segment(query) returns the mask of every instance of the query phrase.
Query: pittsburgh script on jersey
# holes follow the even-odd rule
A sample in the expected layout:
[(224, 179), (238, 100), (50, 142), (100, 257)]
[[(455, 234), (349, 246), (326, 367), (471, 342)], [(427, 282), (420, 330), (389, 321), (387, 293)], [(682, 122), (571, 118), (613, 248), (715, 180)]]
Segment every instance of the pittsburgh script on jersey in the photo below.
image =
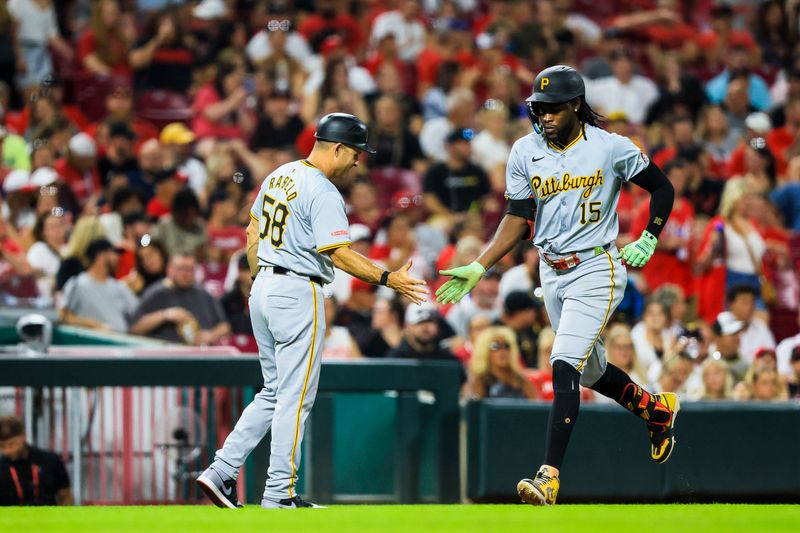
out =
[(604, 180), (601, 169), (597, 169), (593, 175), (573, 176), (568, 173), (563, 174), (560, 179), (553, 176), (543, 180), (540, 176), (532, 176), (531, 183), (533, 189), (540, 198), (544, 198), (555, 195), (561, 192), (565, 192), (570, 190), (585, 189), (582, 196), (587, 199), (590, 197), (592, 191), (595, 187), (603, 185)]
[(297, 193), (295, 189), (295, 183), (292, 178), (285, 176), (280, 176), (276, 177), (271, 177), (268, 189), (282, 189), (286, 195), (286, 202), (291, 201), (297, 197)]

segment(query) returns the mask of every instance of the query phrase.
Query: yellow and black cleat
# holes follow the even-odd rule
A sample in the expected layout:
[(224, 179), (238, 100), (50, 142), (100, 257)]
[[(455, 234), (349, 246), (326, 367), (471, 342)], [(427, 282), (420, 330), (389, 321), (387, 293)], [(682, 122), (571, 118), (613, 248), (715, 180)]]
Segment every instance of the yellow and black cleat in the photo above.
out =
[(680, 408), (678, 396), (675, 393), (668, 392), (654, 395), (656, 402), (656, 409), (667, 409), (671, 413), (668, 422), (663, 425), (648, 424), (648, 429), (651, 442), (651, 457), (656, 463), (661, 464), (668, 460), (675, 446), (674, 430), (676, 417)]
[(523, 502), (533, 505), (555, 505), (560, 483), (558, 476), (550, 476), (545, 473), (544, 469), (540, 469), (533, 480), (525, 478), (520, 481), (517, 486), (517, 492)]

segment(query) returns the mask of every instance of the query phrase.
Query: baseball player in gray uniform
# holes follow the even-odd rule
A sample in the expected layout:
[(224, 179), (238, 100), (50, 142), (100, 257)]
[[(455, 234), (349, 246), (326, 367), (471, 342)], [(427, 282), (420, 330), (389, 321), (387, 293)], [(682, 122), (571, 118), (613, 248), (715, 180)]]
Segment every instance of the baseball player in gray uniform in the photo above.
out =
[(408, 276), (409, 263), (393, 273), (384, 270), (350, 248), (349, 227), (343, 199), (331, 180), (337, 180), (357, 165), (360, 151), (375, 152), (368, 146), (368, 127), (353, 115), (334, 113), (321, 118), (317, 128), (315, 145), (308, 159), (284, 164), (265, 178), (250, 213), (251, 221), (247, 229), (248, 260), (255, 278), (249, 301), (252, 323), (258, 346), (264, 385), (244, 412), (212, 463), (197, 479), (198, 484), (218, 507), (240, 508), (236, 490), (238, 472), (248, 455), (271, 428), (272, 433), (269, 471), (262, 502), (264, 508), (319, 507), (300, 498), (295, 489), (305, 422), (315, 400), (321, 365), (321, 349), (325, 328), (322, 286), (334, 280), (334, 266), (366, 282), (388, 286), (417, 303), (424, 301), (428, 292), (423, 281)]
[[(652, 459), (660, 464), (668, 459), (674, 446), (673, 428), (679, 405), (674, 393), (652, 394), (633, 382), (623, 370), (607, 362), (601, 334), (623, 296), (628, 276), (621, 260), (634, 267), (645, 266), (656, 248), (657, 238), (672, 209), (674, 192), (668, 179), (629, 139), (598, 128), (600, 118), (586, 103), (584, 81), (572, 67), (559, 65), (542, 70), (535, 80), (533, 94), (526, 101), (534, 132), (516, 141), (509, 157), (506, 174), (508, 209), (487, 249), (472, 264), (441, 272), (452, 277), (436, 292), (440, 303), (457, 302), (473, 288), (484, 272), (510, 251), (518, 240), (532, 238), (539, 251), (545, 306), (556, 334), (551, 357), (555, 397), (549, 418), (544, 463), (533, 479), (522, 479), (516, 488), (524, 503), (554, 505), (559, 487), (559, 471), (579, 409), (579, 385), (584, 385), (619, 402), (623, 407), (645, 420), (650, 438)], [(651, 192), (649, 224), (639, 239), (618, 251), (614, 244), (619, 231), (616, 210), (621, 183), (629, 181)]]

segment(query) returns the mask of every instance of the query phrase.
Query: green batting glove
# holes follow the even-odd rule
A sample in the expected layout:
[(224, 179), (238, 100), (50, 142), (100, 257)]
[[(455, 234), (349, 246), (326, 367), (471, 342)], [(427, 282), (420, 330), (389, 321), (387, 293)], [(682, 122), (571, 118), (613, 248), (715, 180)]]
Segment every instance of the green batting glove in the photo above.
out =
[(656, 249), (658, 239), (652, 234), (645, 230), (637, 241), (631, 243), (621, 249), (617, 259), (622, 259), (629, 265), (633, 267), (640, 268), (644, 266), (652, 257)]
[(453, 276), (436, 291), (437, 301), (442, 304), (457, 303), (476, 286), (478, 282), (486, 271), (484, 267), (476, 261), (468, 265), (440, 271), (441, 275)]

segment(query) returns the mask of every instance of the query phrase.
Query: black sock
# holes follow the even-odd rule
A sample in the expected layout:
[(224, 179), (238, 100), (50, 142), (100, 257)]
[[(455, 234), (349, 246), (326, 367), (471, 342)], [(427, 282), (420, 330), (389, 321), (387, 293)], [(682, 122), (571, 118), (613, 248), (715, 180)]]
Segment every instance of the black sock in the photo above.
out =
[(554, 401), (549, 417), (544, 464), (560, 469), (579, 410), (580, 400), (580, 392), (579, 387), (580, 373), (568, 363), (558, 360), (553, 364), (553, 377)]
[(668, 408), (656, 400), (653, 395), (632, 381), (624, 371), (608, 362), (606, 370), (599, 380), (591, 386), (592, 389), (616, 401), (629, 411), (643, 419), (650, 424), (663, 425), (669, 421), (671, 414)]

